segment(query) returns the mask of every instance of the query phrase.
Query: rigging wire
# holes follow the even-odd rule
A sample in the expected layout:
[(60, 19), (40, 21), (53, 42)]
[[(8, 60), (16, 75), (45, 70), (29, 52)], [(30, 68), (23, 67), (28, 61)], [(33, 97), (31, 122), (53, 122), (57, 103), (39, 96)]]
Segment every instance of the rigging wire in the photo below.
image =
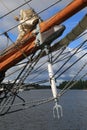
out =
[[(41, 61), (41, 64), (35, 68), (36, 69), (31, 72), (34, 73), (38, 72), (38, 68), (39, 69), (47, 63), (47, 60), (42, 63)], [(54, 56), (58, 53), (60, 52), (57, 52)], [(60, 48), (60, 50), (61, 50), (61, 49)], [(52, 57), (53, 57), (53, 56), (52, 55)]]
[[(16, 46), (18, 50), (22, 53), (25, 58), (27, 58), (28, 62), (29, 60), (29, 59), (25, 53), (17, 46)], [(28, 40), (32, 37), (28, 37), (24, 42), (26, 43), (27, 41)], [(34, 47), (32, 51), (34, 51), (35, 54)], [(22, 42), (22, 44), (23, 44), (23, 43)]]
[[(10, 38), (8, 34), (6, 32), (7, 38), (9, 38), (10, 39), (14, 46), (14, 48), (11, 48), (11, 47), (6, 50), (7, 49), (3, 50), (4, 51), (0, 53), (0, 55), (4, 55), (7, 51), (8, 52), (13, 49), (16, 48), (23, 54), (23, 56), (29, 60), (27, 56), (24, 52), (25, 51), (22, 51), (18, 45), (14, 43), (14, 41)], [(33, 35), (28, 38), (29, 40)], [(25, 42), (26, 44), (27, 39)]]
[[(78, 80), (74, 81), (67, 89), (63, 89), (65, 90), (61, 92), (60, 91), (59, 96), (61, 96), (74, 86), (77, 82), (78, 84)], [(87, 73), (86, 73), (82, 76), (81, 77), (79, 80), (82, 80), (86, 75), (87, 77)]]
[[(72, 50), (65, 52), (64, 53), (62, 52), (62, 49), (64, 49), (65, 50), (66, 48), (65, 49), (63, 48), (60, 49), (61, 51), (59, 55), (59, 52), (57, 51), (57, 53), (52, 56), (52, 58), (55, 57), (55, 59), (53, 59), (53, 63), (52, 64), (58, 63), (59, 61), (62, 61), (68, 58), (72, 55), (68, 56), (68, 54), (70, 54), (70, 52), (72, 53), (75, 52), (75, 51), (77, 47), (79, 47), (82, 43), (80, 45), (77, 45), (77, 47), (76, 48), (74, 48)], [(37, 69), (40, 69), (47, 61), (46, 61), (40, 65), (37, 68), (35, 68), (35, 70), (32, 71), (32, 73), (35, 73), (39, 71), (39, 70), (37, 71)], [(61, 57), (63, 55), (63, 59), (60, 58), (60, 59), (58, 59), (58, 61), (54, 62), (59, 56), (61, 54)], [(83, 50), (82, 49), (76, 53), (80, 53)], [(58, 52), (58, 56), (56, 56)], [(40, 74), (42, 73), (40, 72)], [(65, 56), (67, 56), (65, 57)], [(42, 71), (43, 72), (43, 70)], [(62, 53), (61, 52), (62, 52)], [(62, 54), (63, 53), (63, 54)], [(46, 69), (45, 69), (46, 70)], [(36, 76), (35, 76), (36, 77)], [(34, 77), (33, 78), (34, 78)]]
[[(48, 103), (56, 99), (53, 97), (49, 97), (49, 98), (38, 100), (29, 102), (25, 102), (25, 103), (24, 107), (16, 110), (10, 111), (4, 114), (14, 113), (12, 112), (22, 111), (23, 110), (32, 108), (40, 105)], [(66, 90), (62, 92), (64, 93), (59, 93), (57, 96), (58, 99), (66, 92), (72, 87), (74, 86), (72, 85), (74, 85), (79, 81), (75, 81), (73, 84), (68, 87), (68, 89), (64, 89)], [(23, 107), (23, 103), (18, 103), (14, 104), (5, 106), (6, 107), (14, 107), (22, 105)], [(86, 72), (85, 74), (80, 77), (80, 80), (84, 78), (87, 74)], [(2, 107), (2, 106), (1, 105), (1, 107)]]
[[(66, 48), (65, 46), (59, 49), (59, 50), (51, 57), (56, 59), (53, 59), (53, 62), (54, 64), (57, 58), (59, 62), (60, 61), (64, 60), (69, 57), (71, 56), (68, 56), (68, 54), (73, 53), (76, 49), (77, 48), (82, 44), (82, 43), (76, 46), (76, 47), (69, 51), (65, 52), (64, 52)], [(39, 67), (34, 69), (36, 70), (34, 71), (35, 73), (37, 69), (38, 69), (46, 63), (47, 61), (38, 66)], [(61, 55), (61, 58), (59, 59), (58, 59), (60, 55)], [(82, 49), (78, 52), (78, 53), (82, 51)], [(60, 59), (62, 58), (63, 56), (63, 59)], [(85, 49), (85, 48), (84, 47), (84, 49)], [(60, 51), (60, 52), (59, 53), (59, 51)], [(66, 56), (68, 57), (65, 57)]]
[[(81, 35), (76, 38), (76, 40), (82, 37), (87, 34), (87, 31), (81, 34)], [(87, 30), (87, 29), (86, 28), (86, 30)]]
[[(46, 100), (44, 100), (43, 102), (40, 102), (38, 104), (35, 104), (28, 107), (34, 107), (45, 103), (49, 101), (46, 99)], [(8, 105), (9, 107), (14, 106), (12, 105), (14, 103), (14, 100), (12, 100), (12, 101), (10, 105)], [(7, 104), (9, 103), (9, 101), (8, 102), (6, 102), (6, 105), (4, 104), (4, 106), (3, 106), (5, 108)], [(81, 78), (82, 78), (87, 75), (87, 73), (82, 76)], [(79, 70), (79, 72), (76, 72), (79, 73), (81, 69)], [(2, 108), (0, 112), (2, 112)], [(85, 53), (85, 56), (87, 53)], [(64, 93), (64, 90), (62, 94)], [(50, 99), (53, 100), (53, 98)], [(75, 84), (77, 81), (74, 83)], [(69, 89), (71, 86), (68, 88)], [(60, 93), (61, 96), (61, 93)], [(24, 107), (27, 108), (27, 107)], [(7, 110), (6, 113), (7, 113)], [(16, 95), (16, 96), (18, 96)], [(36, 62), (37, 63), (37, 62)], [(74, 62), (75, 63), (75, 62)], [(34, 64), (35, 65), (35, 64)], [(83, 69), (83, 68), (82, 68)], [(57, 78), (57, 77), (56, 77)], [(14, 99), (14, 98), (13, 99)], [(3, 110), (4, 110), (4, 109)]]
[[(53, 61), (54, 64), (59, 63), (57, 62), (63, 61), (70, 57), (72, 53), (76, 50), (77, 46), (76, 48), (72, 49), (74, 50), (68, 51), (62, 54), (60, 58), (57, 60), (57, 58), (55, 62)], [(82, 51), (86, 49), (86, 46), (85, 48), (81, 48), (81, 50), (80, 50), (75, 54), (78, 54), (82, 52)], [(69, 54), (69, 55), (68, 56), (68, 54)]]
[[(31, 7), (29, 3), (28, 2), (27, 4), (29, 7), (30, 9)], [(25, 3), (28, 1), (24, 0)]]
[[(30, 74), (37, 73), (35, 76), (33, 76), (33, 81), (35, 78), (38, 78), (41, 74), (48, 69), (45, 66), (44, 69), (42, 69), (42, 71), (40, 71), (40, 69), (43, 66), (47, 63), (48, 60), (45, 61), (46, 61), (39, 65), (37, 68), (36, 67), (34, 71), (32, 71), (32, 73)], [(53, 58), (53, 56), (51, 56)], [(59, 54), (59, 53), (57, 52)], [(56, 54), (55, 54), (56, 55)], [(39, 70), (38, 69), (39, 69)], [(37, 70), (38, 70), (38, 71)], [(31, 80), (31, 79), (30, 80)]]
[[(16, 91), (16, 93), (18, 89), (20, 89), (21, 86), (25, 79), (26, 79), (30, 72), (32, 71), (32, 69), (34, 68), (38, 61), (39, 61), (41, 53), (40, 53), (40, 55), (38, 55), (39, 57), (37, 57), (37, 59), (34, 59), (34, 61), (32, 60), (32, 61), (30, 65), (28, 65), (29, 64), (29, 60), (26, 65), (23, 68), (15, 80), (14, 83), (12, 84), (12, 88), (13, 90), (12, 91), (14, 91), (14, 87)], [(17, 84), (16, 88), (15, 88), (15, 85), (17, 81), (20, 81)], [(35, 63), (33, 64), (33, 62)], [(25, 70), (25, 68), (27, 69)], [(33, 55), (34, 56), (34, 55)], [(27, 68), (26, 67), (27, 67)], [(24, 73), (23, 72), (24, 72)], [(23, 73), (23, 74), (22, 73)]]
[[(0, 1), (5, 8), (9, 11), (10, 11), (6, 4), (2, 1), (4, 0), (0, 0)], [(0, 16), (0, 18), (1, 18), (1, 17)]]
[[(44, 73), (44, 71), (46, 71), (48, 69), (45, 67), (44, 69), (42, 69), (42, 71), (39, 70), (37, 72), (35, 71), (36, 73), (35, 73), (37, 75), (33, 76), (33, 80), (34, 80), (39, 77)], [(66, 58), (69, 58), (70, 56), (67, 56), (66, 58), (62, 59), (65, 60)], [(32, 76), (32, 74), (34, 74), (34, 72), (33, 73), (31, 73), (31, 76)], [(54, 65), (55, 63), (52, 63)], [(32, 79), (29, 79), (29, 80), (32, 80)], [(58, 63), (59, 61), (58, 62), (55, 62)], [(62, 61), (62, 60), (61, 60)], [(37, 74), (36, 73), (37, 73)]]
[[(6, 75), (5, 77), (8, 77), (22, 69), (27, 62), (22, 62), (24, 63), (20, 63), (14, 66), (14, 67), (19, 66), (20, 68), (19, 68), (12, 72)], [(31, 73), (31, 74), (36, 73), (38, 73), (41, 67), (43, 67), (47, 62), (48, 61), (44, 61), (44, 62), (40, 64), (34, 69), (33, 70)], [(68, 57), (64, 57), (64, 54), (62, 54), (64, 58), (64, 59), (59, 60), (58, 62), (66, 59), (67, 58), (69, 57), (67, 56)], [(56, 54), (58, 53), (59, 55), (58, 51), (54, 56), (58, 55)], [(23, 66), (20, 67), (21, 66), (19, 65), (23, 65)], [(31, 60), (30, 58), (29, 63)], [(46, 70), (45, 68), (44, 71)], [(53, 64), (55, 64), (54, 62)], [(68, 51), (68, 53), (69, 53), (69, 52)], [(57, 63), (57, 62), (56, 61), (56, 63)], [(41, 73), (41, 72), (40, 71), (40, 73)], [(33, 78), (34, 78), (34, 77), (33, 76)]]
[(34, 64), (32, 66), (31, 64), (29, 68), (28, 66), (28, 68), (25, 72), (25, 73), (22, 78), (22, 82), (24, 82), (24, 81), (31, 72), (40, 59), (40, 58), (42, 54), (42, 50), (37, 57)]
[(57, 79), (58, 78), (69, 69), (80, 60), (87, 55), (87, 53), (84, 54), (80, 57), (72, 64), (68, 67), (61, 73), (54, 79)]
[[(39, 73), (34, 76), (33, 75), (33, 79), (34, 79), (40, 76), (40, 74), (41, 74), (46, 70), (47, 70), (46, 66), (42, 71), (40, 71), (40, 67), (41, 69), (43, 65), (44, 66), (47, 62), (47, 59), (46, 61), (42, 63), (36, 68), (34, 68), (36, 69), (31, 72), (31, 76), (33, 73)], [(44, 53), (44, 50), (43, 51)], [(39, 70), (38, 71), (38, 69), (39, 69)], [(31, 80), (31, 79), (30, 78), (30, 80)]]
[(79, 48), (76, 49), (76, 50), (65, 62), (57, 71), (54, 75), (53, 77), (64, 67), (67, 62), (68, 64), (68, 62), (78, 51), (87, 41), (86, 39), (79, 47)]
[[(4, 104), (2, 105), (0, 105), (1, 109), (0, 110), (0, 116), (5, 115), (10, 109), (15, 99), (15, 96), (8, 96), (5, 100)], [(10, 102), (10, 106), (8, 105)]]
[[(85, 42), (83, 42), (80, 46), (74, 53), (73, 55), (69, 56), (68, 61), (77, 51), (79, 54), (78, 50), (83, 46)], [(40, 73), (42, 74), (41, 71)], [(74, 49), (73, 50), (74, 52)], [(63, 65), (64, 65), (64, 64), (63, 63)], [(60, 69), (59, 68), (59, 70), (60, 70)], [(43, 72), (43, 71), (42, 70), (42, 72)], [(54, 73), (54, 75), (55, 75), (55, 74)], [(38, 76), (38, 75), (37, 74), (37, 76)], [(35, 75), (35, 77), (36, 77), (36, 76)], [(33, 79), (34, 79), (34, 78), (33, 77)]]
[[(23, 99), (19, 96), (18, 95), (18, 91), (16, 90), (19, 90), (21, 86), (21, 85), (26, 78), (29, 74), (33, 68), (39, 60), (41, 55), (41, 52), (38, 56), (40, 57), (36, 57), (38, 58), (33, 60), (37, 60), (36, 61), (32, 67), (30, 64), (30, 68), (28, 67), (20, 79), (20, 80), (17, 85), (15, 89), (15, 85), (17, 80), (18, 80), (22, 73), (24, 71), (28, 64), (25, 66), (18, 76), (14, 82), (11, 86), (11, 89), (7, 88), (9, 94), (10, 91), (11, 95), (9, 98), (10, 98), (10, 99), (6, 101), (6, 105), (4, 102), (3, 106), (0, 111), (0, 112), (2, 116), (2, 112), (7, 104), (10, 103), (7, 101), (11, 100), (11, 96), (13, 95), (13, 100), (12, 100), (10, 105), (8, 109), (4, 112), (4, 114), (8, 112), (11, 108), (11, 107), (14, 102), (16, 97), (17, 97), (22, 100), (24, 101), (24, 99)], [(21, 81), (22, 81), (22, 82), (21, 83)]]
[[(60, 0), (56, 2), (48, 7), (37, 13), (37, 15), (38, 15), (47, 10), (61, 1), (63, 0)], [(20, 25), (20, 23), (18, 24), (15, 26), (14, 26), (6, 31), (2, 33), (0, 33), (0, 36), (4, 34), (6, 32), (8, 32), (12, 30), (17, 27), (19, 26), (17, 25)], [(30, 18), (25, 21), (32, 19)], [(24, 23), (26, 21), (22, 22), (21, 24)], [(33, 18), (35, 16), (34, 14)], [(28, 3), (27, 1), (26, 4)], [(30, 0), (30, 1), (31, 1), (32, 0)]]
[(69, 88), (68, 87), (68, 85), (69, 87), (72, 82), (72, 81), (76, 80), (75, 79), (83, 69), (87, 66), (87, 61), (79, 70), (76, 74), (65, 86), (60, 92), (59, 94), (62, 95), (64, 93), (65, 89)]
[[(87, 55), (87, 53), (86, 53), (81, 56), (74, 62), (62, 72), (57, 76), (56, 76), (55, 80), (56, 80), (64, 73), (68, 70), (79, 61)], [(33, 83), (36, 84), (34, 83), (39, 84), (50, 82), (49, 81), (49, 80), (45, 79), (47, 80), (40, 80), (36, 82)]]
[[(34, 69), (31, 74), (38, 72), (39, 72), (37, 75), (38, 76), (39, 75), (40, 76), (39, 74), (40, 74), (42, 74), (43, 70), (42, 72), (40, 72), (39, 71), (38, 69), (40, 69), (46, 62), (46, 61), (40, 65), (36, 68), (35, 67), (35, 71)], [(55, 62), (56, 63), (60, 61), (64, 60), (69, 57), (71, 56), (68, 56), (63, 59), (59, 60)], [(64, 54), (68, 54), (70, 51), (66, 52), (62, 54), (64, 58)], [(71, 50), (71, 52), (74, 51), (75, 47), (73, 50)], [(10, 75), (12, 75), (10, 74), (5, 77), (8, 77)], [(15, 71), (11, 74), (15, 73), (17, 71)], [(81, 49), (78, 53), (83, 50)], [(19, 72), (20, 69), (22, 68), (18, 69)], [(45, 72), (46, 69), (44, 69)], [(54, 57), (56, 56), (55, 54)], [(57, 51), (57, 53), (58, 53), (58, 52)], [(53, 63), (53, 64), (54, 64), (55, 63)], [(37, 70), (38, 70), (38, 71), (37, 72)], [(35, 75), (35, 77), (36, 77), (36, 76)], [(33, 78), (34, 80), (34, 77)]]
[[(57, 98), (61, 97), (62, 95), (75, 85), (78, 81), (75, 81), (74, 83), (70, 85), (67, 89), (66, 88), (64, 92), (63, 90), (63, 93), (59, 93), (57, 96)], [(80, 78), (81, 81), (86, 75), (87, 77), (87, 73), (83, 74)], [(49, 98), (49, 101), (51, 101), (55, 99), (56, 98)]]
[[(29, 1), (23, 0), (26, 1), (25, 3), (12, 10), (4, 15), (0, 17), (0, 19), (1, 19), (13, 12), (18, 9), (27, 4), (30, 6), (28, 7), (32, 7), (28, 4), (33, 0), (27, 0)], [(44, 9), (38, 13), (38, 14), (42, 13), (55, 5), (62, 1), (63, 0), (57, 0), (57, 2), (56, 2)]]
[(33, 0), (30, 0), (25, 3), (12, 10), (7, 13), (4, 15), (0, 17), (0, 19), (4, 18), (5, 17), (11, 13), (15, 11), (28, 3), (32, 1)]
[[(80, 43), (80, 44), (76, 46), (76, 47), (71, 50), (64, 52), (65, 51), (67, 46), (63, 46), (60, 50), (61, 50), (61, 53), (56, 57), (55, 57), (56, 55), (57, 54), (54, 55), (55, 59), (52, 61), (55, 63), (59, 62), (60, 61), (64, 60), (70, 56), (67, 55), (73, 53), (76, 49), (77, 48), (83, 43)], [(61, 54), (61, 57), (59, 60), (58, 57), (59, 59), (60, 56)], [(74, 42), (76, 40), (75, 38)], [(63, 56), (63, 60), (62, 58)], [(57, 62), (57, 59), (58, 59), (58, 60)], [(79, 52), (78, 51), (78, 53), (79, 53)], [(66, 56), (68, 57), (65, 57)]]
[[(41, 72), (40, 69), (42, 67), (42, 63), (41, 66), (40, 66), (37, 68), (40, 70), (36, 71), (37, 69), (34, 69), (36, 70), (32, 72), (31, 75), (35, 73), (37, 73), (34, 77), (33, 75), (33, 80), (34, 80), (39, 77), (44, 73), (45, 70), (46, 72), (47, 68), (45, 66), (44, 70), (43, 68)], [(52, 62), (52, 66), (53, 65), (56, 63)], [(47, 60), (46, 62), (43, 63), (46, 64)], [(70, 57), (69, 55), (67, 58)], [(31, 80), (30, 78), (29, 80)], [(58, 54), (58, 56), (59, 56), (59, 55)], [(64, 58), (64, 60), (65, 60), (65, 59)], [(58, 62), (59, 62), (59, 61), (58, 60)]]
[[(22, 109), (34, 107), (48, 102), (53, 100), (53, 98), (49, 99), (51, 100), (46, 99), (48, 100), (42, 101), (40, 102), (29, 106), (29, 105)], [(83, 69), (85, 65), (76, 73), (79, 74), (82, 69)], [(81, 77), (82, 78), (87, 75), (87, 73)], [(10, 107), (14, 106), (10, 104), (10, 106), (8, 105)], [(73, 85), (78, 82), (76, 81)], [(68, 89), (71, 87), (72, 87), (71, 85)], [(4, 112), (7, 113), (9, 111)], [(59, 96), (61, 96), (60, 94)], [(74, 78), (75, 78), (75, 77), (74, 76)], [(64, 94), (64, 91), (63, 92)], [(6, 105), (5, 106), (6, 108)]]
[(57, 0), (56, 2), (44, 9), (37, 14), (40, 14), (44, 12), (50, 8), (54, 6), (63, 0)]

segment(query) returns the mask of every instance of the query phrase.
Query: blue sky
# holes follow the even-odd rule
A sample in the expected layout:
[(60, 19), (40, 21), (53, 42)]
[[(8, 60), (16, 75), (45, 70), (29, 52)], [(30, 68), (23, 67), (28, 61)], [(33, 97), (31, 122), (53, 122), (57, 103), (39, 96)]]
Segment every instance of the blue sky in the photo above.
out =
[[(82, 10), (81, 11), (70, 18), (63, 23), (61, 24), (64, 24), (66, 27), (66, 31), (65, 29), (64, 33), (60, 39), (61, 39), (65, 36), (66, 36), (67, 33), (70, 32), (83, 17), (87, 12), (87, 8), (86, 8)], [(14, 16), (18, 16), (20, 11), (20, 9), (17, 10), (11, 14), (10, 14), (7, 16), (0, 20), (0, 33), (5, 31), (13, 27), (14, 25), (15, 27), (18, 23), (14, 20)], [(56, 5), (52, 7), (46, 11), (40, 14), (40, 16), (41, 16), (43, 20), (45, 20), (49, 18), (62, 9), (69, 3), (73, 0), (62, 0), (61, 2)], [(21, 0), (21, 4), (19, 0), (7, 0), (7, 3), (3, 0), (8, 8), (7, 10), (0, 2), (1, 14), (1, 16), (5, 14), (11, 10), (17, 7), (23, 3), (24, 3), (24, 0)], [(55, 0), (51, 1), (43, 0), (38, 0), (38, 4), (36, 0), (34, 0), (30, 3), (30, 7), (31, 5), (35, 10), (36, 12), (37, 10), (37, 13), (46, 8), (53, 3), (57, 1)], [(67, 51), (73, 48), (77, 45), (79, 44), (86, 39), (87, 39), (87, 35), (85, 35), (85, 36), (79, 39), (74, 41), (67, 47), (66, 51)], [(17, 37), (18, 33), (18, 32), (17, 28), (14, 29), (8, 32), (9, 35), (13, 41), (15, 41)], [(0, 36), (0, 47), (1, 49), (4, 45), (5, 46), (6, 41), (6, 37)], [(69, 71), (67, 76), (67, 73), (64, 74), (63, 77), (60, 78), (61, 81), (65, 79), (70, 79), (71, 75), (74, 75), (70, 73), (72, 72), (70, 71)], [(77, 57), (81, 56), (81, 53), (77, 55), (73, 58), (72, 62), (71, 60), (69, 63), (69, 64), (73, 62), (74, 59), (79, 58)], [(24, 9), (28, 9), (29, 7), (28, 5), (21, 7)], [(8, 70), (7, 74), (12, 72), (14, 69), (15, 71), (14, 67), (13, 69)], [(78, 65), (78, 69), (80, 67), (80, 63), (75, 66), (77, 67)], [(42, 73), (41, 78), (42, 80), (44, 76), (44, 75)], [(86, 61), (86, 58), (85, 58), (81, 61)], [(45, 61), (45, 58), (43, 58), (42, 61)], [(54, 66), (54, 71), (55, 70), (56, 70), (55, 68), (58, 68)], [(73, 68), (72, 71), (73, 73), (73, 70), (76, 68)], [(16, 77), (16, 75), (12, 76), (15, 77)], [(63, 62), (60, 63), (60, 64), (61, 65)], [(10, 41), (9, 46), (11, 43)], [(44, 66), (47, 67), (47, 66), (48, 65)], [(46, 74), (47, 76), (47, 71)], [(41, 61), (40, 62), (41, 64)]]
[[(66, 26), (66, 30), (64, 32), (61, 38), (63, 38), (63, 37), (67, 35), (65, 34), (68, 34), (79, 22), (87, 13), (87, 7), (83, 9), (68, 19), (64, 22), (60, 24), (64, 24)], [(46, 11), (46, 12), (41, 15), (41, 17), (45, 20), (49, 18), (55, 14), (59, 11), (62, 10), (62, 7), (61, 7), (56, 6), (52, 7)], [(83, 39), (79, 39), (74, 42), (72, 43), (74, 44), (70, 44), (69, 47), (73, 48), (74, 47), (80, 43), (82, 41), (80, 40), (84, 40)]]
[[(18, 16), (21, 8), (20, 8), (19, 9), (8, 15), (2, 19), (0, 21), (0, 32), (2, 32), (2, 33), (8, 30), (12, 27), (18, 24), (14, 19), (14, 16)], [(62, 1), (52, 7), (40, 14), (40, 16), (41, 16), (43, 20), (45, 20), (49, 18), (59, 11), (63, 9), (65, 6), (71, 2), (73, 1), (71, 0), (62, 0)], [(67, 34), (81, 19), (87, 12), (87, 8), (82, 10), (81, 11), (70, 18), (63, 23), (64, 25), (65, 23), (66, 29), (66, 30), (63, 36)], [(11, 0), (7, 0), (7, 4), (5, 1), (6, 0), (3, 0), (3, 3), (1, 2), (0, 1), (1, 15), (2, 16), (7, 13), (11, 10), (14, 9), (19, 6), (23, 3), (24, 3), (24, 0), (21, 0), (21, 2), (17, 0), (13, 1), (14, 0), (9, 1)], [(32, 0), (34, 1), (30, 2), (30, 6), (33, 7), (37, 13), (51, 5), (57, 1), (55, 0), (51, 1), (43, 0), (45, 1), (38, 0), (38, 4), (36, 1), (37, 0)], [(15, 41), (17, 37), (18, 33), (17, 27), (16, 29), (14, 29), (9, 32), (8, 32), (11, 37), (12, 37), (13, 41)], [(25, 9), (29, 8), (29, 6), (27, 5), (23, 6), (22, 8)], [(29, 0), (25, 0), (27, 1)], [(4, 3), (4, 5), (2, 4)]]

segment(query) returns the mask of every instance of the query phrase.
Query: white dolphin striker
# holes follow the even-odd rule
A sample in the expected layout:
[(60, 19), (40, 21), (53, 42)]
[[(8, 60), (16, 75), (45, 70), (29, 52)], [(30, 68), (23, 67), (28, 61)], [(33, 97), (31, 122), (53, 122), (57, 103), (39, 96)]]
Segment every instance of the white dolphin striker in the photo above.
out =
[(63, 116), (62, 106), (58, 104), (58, 98), (57, 89), (54, 76), (52, 65), (50, 61), (48, 61), (48, 71), (50, 80), (51, 88), (53, 96), (55, 103), (55, 104), (53, 108), (53, 115), (55, 119), (56, 115), (57, 113), (57, 117), (58, 119)]

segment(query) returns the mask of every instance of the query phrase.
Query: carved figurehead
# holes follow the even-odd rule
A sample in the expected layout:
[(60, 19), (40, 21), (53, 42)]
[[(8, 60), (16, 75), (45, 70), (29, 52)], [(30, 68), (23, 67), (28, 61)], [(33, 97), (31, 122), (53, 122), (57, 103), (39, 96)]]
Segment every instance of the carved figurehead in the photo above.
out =
[(22, 40), (23, 36), (27, 33), (33, 30), (36, 26), (39, 20), (39, 18), (36, 12), (32, 9), (27, 9), (29, 10), (20, 10), (20, 15), (19, 19), (16, 15), (15, 18), (15, 20), (20, 22), (20, 24), (18, 26), (19, 36), (18, 34), (17, 41), (18, 41)]

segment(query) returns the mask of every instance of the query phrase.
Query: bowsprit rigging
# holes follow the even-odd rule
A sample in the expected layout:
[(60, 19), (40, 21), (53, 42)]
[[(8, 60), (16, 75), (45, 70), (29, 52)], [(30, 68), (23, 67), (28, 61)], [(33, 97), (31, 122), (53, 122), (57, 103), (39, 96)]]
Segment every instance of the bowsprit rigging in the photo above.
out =
[[(3, 71), (5, 71), (13, 66), (20, 61), (25, 58), (23, 55), (23, 51), (27, 56), (29, 55), (35, 51), (37, 51), (38, 48), (35, 43), (36, 35), (32, 32), (27, 34), (25, 35), (27, 36), (23, 37), (22, 42), (21, 40), (19, 44), (14, 44), (13, 46), (9, 48), (9, 52), (7, 51), (8, 52), (4, 54), (6, 55), (0, 56), (0, 69), (1, 73)], [(82, 9), (87, 6), (87, 1), (81, 0), (78, 0), (74, 1), (65, 8), (59, 12), (49, 19), (40, 23), (40, 29), (41, 33), (42, 33), (50, 29), (50, 28), (60, 24), (64, 21), (66, 20), (73, 15), (78, 12)], [(14, 46), (15, 45), (15, 48)]]
[[(64, 25), (59, 25), (63, 22), (87, 6), (87, 0), (75, 0), (67, 6), (64, 9), (57, 13), (49, 19), (45, 21), (43, 21), (39, 18), (35, 12), (33, 12), (32, 16), (27, 18), (26, 17), (26, 12), (29, 16), (28, 11), (21, 11), (21, 14), (19, 28), (20, 33), (15, 43), (7, 48), (7, 49), (0, 54), (0, 81), (1, 85), (0, 90), (0, 114), (1, 116), (6, 114), (9, 113), (11, 108), (17, 106), (21, 106), (23, 107), (19, 109), (16, 111), (25, 110), (23, 109), (34, 107), (54, 100), (55, 101), (55, 105), (53, 109), (54, 118), (55, 117), (56, 117), (55, 113), (57, 113), (57, 117), (59, 118), (63, 116), (62, 107), (59, 103), (59, 98), (66, 92), (65, 89), (71, 88), (76, 82), (71, 85), (70, 86), (71, 81), (60, 93), (57, 93), (56, 82), (55, 84), (55, 79), (59, 78), (61, 74), (62, 74), (69, 69), (77, 62), (87, 55), (87, 53), (84, 54), (68, 67), (60, 74), (56, 77), (55, 77), (58, 72), (62, 69), (73, 56), (80, 51), (81, 47), (87, 42), (87, 40), (86, 40), (75, 50), (71, 56), (69, 56), (62, 66), (56, 71), (56, 73), (53, 73), (53, 70), (52, 65), (57, 62), (58, 58), (62, 55), (65, 49), (70, 42), (74, 40), (83, 32), (87, 29), (87, 15), (85, 15), (85, 16), (74, 29), (61, 40), (57, 43), (52, 45), (52, 42), (61, 36), (66, 28)], [(39, 61), (43, 56), (48, 56), (48, 70), (50, 83), (53, 95), (53, 97), (48, 98), (30, 102), (26, 102), (19, 94), (20, 89), (21, 90), (28, 89), (29, 85), (25, 84), (24, 82), (27, 78), (33, 71), (35, 67)], [(17, 76), (13, 83), (3, 84), (3, 79), (4, 81), (6, 71), (10, 68), (14, 66), (19, 62), (23, 60), (23, 59), (27, 59), (27, 63), (26, 61)], [(71, 79), (74, 80), (86, 66), (87, 62), (78, 70), (78, 71), (74, 77)], [(60, 53), (56, 56), (50, 58), (51, 53), (59, 50), (60, 48)], [(15, 98), (17, 97), (20, 101), (21, 99), (22, 103), (14, 104)], [(87, 73), (86, 73), (82, 75), (80, 79), (84, 78), (87, 74)], [(4, 34), (9, 38), (7, 33)], [(18, 20), (20, 19), (16, 17), (17, 21)], [(24, 20), (22, 16), (26, 18)], [(32, 87), (36, 87), (33, 84)]]

